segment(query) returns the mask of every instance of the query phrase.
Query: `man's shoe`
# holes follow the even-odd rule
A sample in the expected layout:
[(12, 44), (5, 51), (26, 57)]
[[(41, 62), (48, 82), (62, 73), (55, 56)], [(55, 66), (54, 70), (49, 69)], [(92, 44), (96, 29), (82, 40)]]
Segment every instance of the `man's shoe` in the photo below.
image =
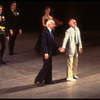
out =
[(75, 75), (76, 76), (73, 76), (74, 79), (78, 79), (79, 77)]
[(46, 84), (42, 83), (41, 83), (37, 81), (34, 82), (34, 83), (39, 86), (44, 86)]
[(70, 81), (75, 82), (77, 80), (72, 78), (67, 78), (67, 81)]

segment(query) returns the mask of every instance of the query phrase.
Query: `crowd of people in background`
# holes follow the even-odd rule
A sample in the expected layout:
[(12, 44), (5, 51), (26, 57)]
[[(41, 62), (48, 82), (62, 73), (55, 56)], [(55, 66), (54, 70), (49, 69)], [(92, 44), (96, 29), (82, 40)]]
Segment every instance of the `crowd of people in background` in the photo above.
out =
[(5, 18), (6, 17), (2, 14), (3, 8), (2, 4), (1, 6), (0, 4), (0, 41), (1, 45), (0, 56), (0, 64), (5, 64), (7, 63), (3, 60), (3, 56), (5, 51), (6, 45), (5, 47), (6, 38), (4, 37), (7, 37), (9, 49), (9, 55), (14, 55), (14, 48), (16, 39), (18, 32), (21, 36), (22, 32), (20, 21), (21, 23), (20, 18), (19, 12), (16, 10), (16, 4), (17, 6), (16, 1), (12, 1), (10, 5), (10, 11), (8, 15), (7, 16), (9, 17)]

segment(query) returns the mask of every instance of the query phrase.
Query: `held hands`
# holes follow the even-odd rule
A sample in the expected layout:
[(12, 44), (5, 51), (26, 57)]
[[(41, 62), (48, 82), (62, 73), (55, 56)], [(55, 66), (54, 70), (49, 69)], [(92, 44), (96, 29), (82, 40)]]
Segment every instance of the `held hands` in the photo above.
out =
[[(60, 47), (59, 50), (62, 54), (63, 53), (65, 52), (65, 49)], [(45, 58), (46, 60), (49, 59), (49, 55), (47, 54), (45, 54)]]
[(65, 52), (65, 49), (60, 47), (59, 50), (62, 54), (63, 53)]

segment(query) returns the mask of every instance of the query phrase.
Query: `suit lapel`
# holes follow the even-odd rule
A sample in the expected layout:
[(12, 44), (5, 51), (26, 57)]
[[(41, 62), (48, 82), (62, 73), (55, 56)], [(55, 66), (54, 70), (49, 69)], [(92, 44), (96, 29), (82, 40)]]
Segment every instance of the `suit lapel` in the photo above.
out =
[(54, 40), (54, 37), (52, 33), (49, 33), (51, 32), (47, 29), (49, 37), (53, 40)]

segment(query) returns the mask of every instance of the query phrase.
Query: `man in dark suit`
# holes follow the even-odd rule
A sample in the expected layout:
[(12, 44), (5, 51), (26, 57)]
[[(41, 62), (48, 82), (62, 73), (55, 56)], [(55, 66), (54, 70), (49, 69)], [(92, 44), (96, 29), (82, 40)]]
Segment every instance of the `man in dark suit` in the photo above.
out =
[(42, 44), (40, 45), (42, 45), (41, 49), (41, 53), (43, 58), (43, 63), (44, 63), (42, 68), (38, 74), (36, 78), (34, 83), (38, 85), (50, 84), (54, 83), (52, 81), (52, 47), (55, 46), (59, 51), (60, 49), (56, 44), (54, 41), (54, 37), (52, 33), (52, 29), (53, 30), (55, 26), (55, 22), (52, 20), (48, 20), (46, 24), (46, 28), (45, 29), (42, 33)]
[(9, 35), (9, 55), (13, 55), (14, 53), (14, 48), (16, 37), (19, 32), (20, 36), (22, 33), (20, 19), (19, 12), (16, 11), (16, 2), (14, 1), (15, 2), (11, 2), (11, 7), (10, 5), (11, 9), (8, 16), (8, 27), (10, 32)]

